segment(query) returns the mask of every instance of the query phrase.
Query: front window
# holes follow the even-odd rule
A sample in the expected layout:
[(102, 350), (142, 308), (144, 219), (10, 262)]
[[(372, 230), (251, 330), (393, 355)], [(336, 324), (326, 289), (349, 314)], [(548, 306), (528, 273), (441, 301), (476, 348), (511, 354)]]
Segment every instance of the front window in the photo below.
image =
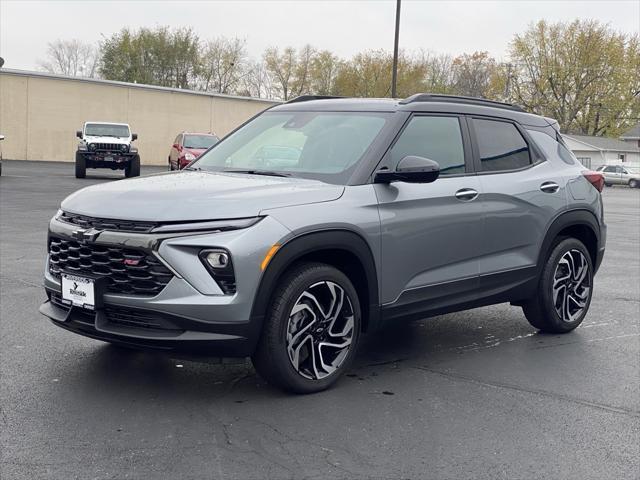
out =
[(101, 124), (86, 124), (84, 134), (88, 136), (104, 136), (117, 137), (124, 138), (129, 137), (129, 127), (125, 125)]
[(384, 113), (350, 112), (267, 112), (247, 124), (200, 157), (191, 167), (214, 171), (239, 171), (309, 178), (337, 184), (346, 184), (356, 166), (383, 127), (389, 115)]
[(188, 148), (199, 149), (207, 149), (213, 145), (219, 140), (217, 137), (210, 135), (185, 135), (184, 142), (184, 147)]

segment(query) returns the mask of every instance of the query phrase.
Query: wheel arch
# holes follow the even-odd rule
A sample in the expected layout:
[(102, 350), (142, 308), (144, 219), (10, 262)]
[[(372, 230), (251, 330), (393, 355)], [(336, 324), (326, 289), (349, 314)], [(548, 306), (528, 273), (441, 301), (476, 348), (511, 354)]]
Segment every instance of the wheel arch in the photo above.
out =
[(345, 273), (353, 283), (359, 296), (362, 312), (363, 330), (374, 330), (379, 324), (380, 313), (378, 283), (374, 257), (368, 242), (359, 234), (347, 229), (332, 229), (305, 233), (288, 240), (277, 252), (271, 260), (260, 281), (253, 303), (251, 317), (263, 319), (268, 309), (273, 292), (284, 273), (294, 264), (305, 261), (314, 261), (329, 264)]
[(594, 269), (598, 268), (599, 251), (601, 246), (601, 241), (600, 226), (596, 217), (591, 211), (584, 209), (574, 210), (563, 213), (554, 219), (547, 231), (541, 247), (537, 263), (538, 269), (541, 269), (549, 254), (556, 240), (562, 237), (572, 237), (577, 239), (584, 243), (590, 255)]

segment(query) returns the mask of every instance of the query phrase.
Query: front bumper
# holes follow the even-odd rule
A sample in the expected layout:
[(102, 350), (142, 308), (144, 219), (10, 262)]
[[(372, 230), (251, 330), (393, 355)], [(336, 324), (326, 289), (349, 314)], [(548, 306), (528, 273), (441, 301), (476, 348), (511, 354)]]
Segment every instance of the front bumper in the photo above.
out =
[[(247, 229), (232, 231), (166, 235), (102, 231), (93, 242), (98, 244), (144, 248), (150, 250), (173, 271), (174, 276), (156, 296), (131, 295), (109, 292), (102, 294), (102, 307), (92, 311), (62, 304), (60, 299), (61, 282), (49, 272), (48, 257), (43, 281), (49, 299), (40, 307), (40, 312), (49, 318), (58, 326), (82, 335), (106, 341), (144, 348), (185, 351), (219, 357), (245, 357), (253, 353), (261, 331), (263, 316), (252, 311), (254, 299), (261, 277), (260, 263), (271, 246), (290, 232), (269, 216)], [(234, 295), (225, 295), (198, 258), (198, 253), (204, 248), (224, 248), (231, 253), (234, 263), (237, 289)], [(78, 226), (52, 219), (49, 233), (64, 237), (71, 237)]]
[(129, 152), (125, 153), (121, 152), (105, 152), (99, 151), (95, 152), (87, 151), (79, 151), (78, 153), (82, 155), (86, 162), (87, 167), (92, 168), (100, 168), (123, 169), (139, 154), (136, 152)]

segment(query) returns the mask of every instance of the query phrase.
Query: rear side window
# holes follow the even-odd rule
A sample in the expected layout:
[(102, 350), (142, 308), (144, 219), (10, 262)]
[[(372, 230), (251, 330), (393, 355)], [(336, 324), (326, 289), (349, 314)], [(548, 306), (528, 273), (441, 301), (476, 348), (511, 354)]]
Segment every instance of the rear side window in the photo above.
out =
[(391, 150), (391, 163), (395, 167), (402, 158), (410, 155), (424, 157), (438, 162), (441, 175), (465, 173), (465, 165), (462, 135), (459, 121), (457, 117), (436, 116), (417, 116), (412, 118)]
[(481, 163), (481, 170), (485, 172), (512, 170), (526, 167), (531, 164), (531, 155), (528, 145), (516, 127), (512, 123), (481, 119), (473, 119)]

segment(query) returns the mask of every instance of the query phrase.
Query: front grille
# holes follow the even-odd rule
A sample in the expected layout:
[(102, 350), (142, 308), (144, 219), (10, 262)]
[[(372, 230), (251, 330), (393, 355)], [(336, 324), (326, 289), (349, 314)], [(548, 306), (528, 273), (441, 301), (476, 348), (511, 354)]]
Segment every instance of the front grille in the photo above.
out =
[(113, 293), (147, 295), (157, 295), (169, 282), (173, 276), (170, 270), (161, 263), (156, 257), (145, 251), (131, 248), (83, 242), (52, 236), (49, 241), (49, 271), (55, 278), (60, 278), (62, 272), (73, 274), (107, 278), (107, 291)]
[(58, 219), (63, 222), (75, 225), (84, 228), (94, 228), (100, 230), (107, 230), (140, 233), (148, 233), (153, 229), (159, 225), (153, 222), (131, 221), (110, 219), (96, 218), (75, 214), (68, 212), (62, 212)]
[(122, 150), (122, 144), (112, 143), (94, 143), (91, 145), (94, 145), (94, 150), (98, 151), (121, 152), (125, 152), (129, 149), (125, 150)]

